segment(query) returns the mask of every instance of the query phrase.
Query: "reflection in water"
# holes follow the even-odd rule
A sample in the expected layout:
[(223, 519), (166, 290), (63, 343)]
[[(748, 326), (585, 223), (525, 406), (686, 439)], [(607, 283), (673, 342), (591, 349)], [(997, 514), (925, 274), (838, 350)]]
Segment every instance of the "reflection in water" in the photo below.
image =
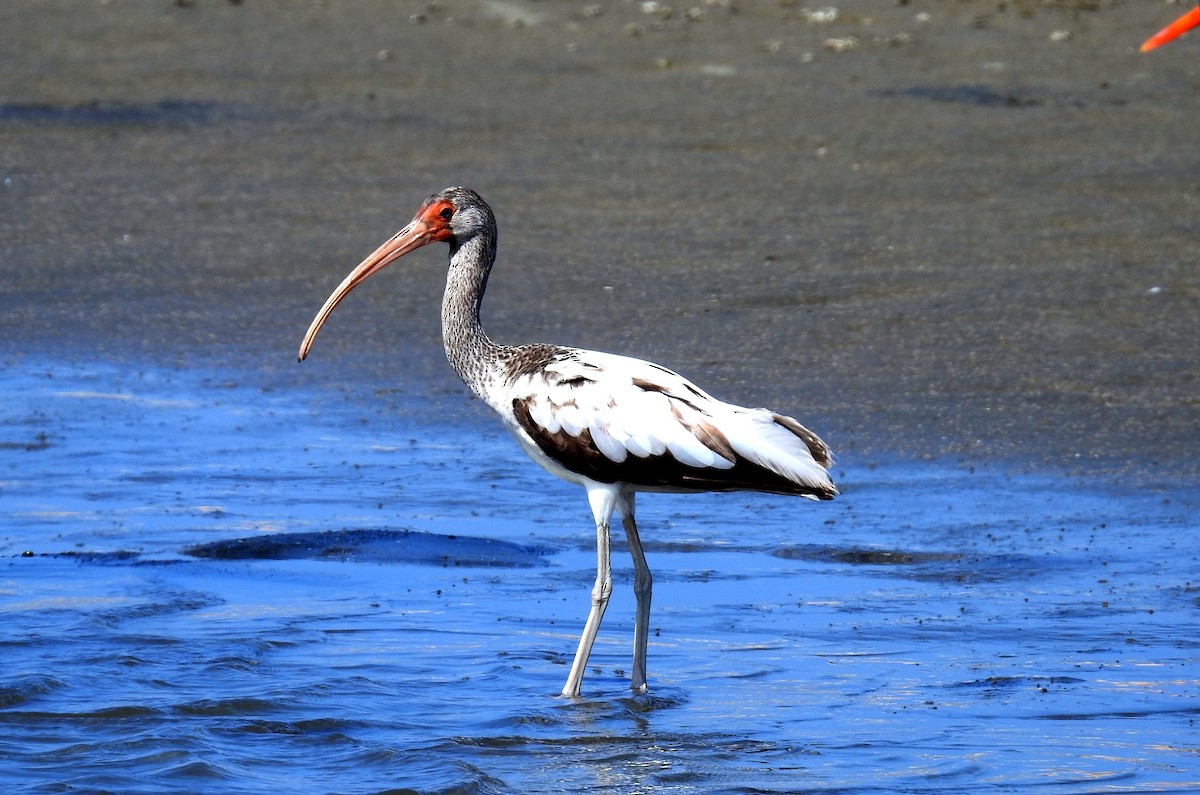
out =
[(1195, 789), (1197, 632), (1193, 495), (1179, 492), (1113, 494), (1099, 484), (905, 465), (839, 472), (847, 495), (815, 516), (785, 500), (756, 496), (647, 497), (644, 533), (656, 576), (649, 695), (628, 694), (633, 604), (628, 567), (623, 565), (589, 676), (593, 692), (576, 703), (555, 696), (582, 622), (593, 558), (572, 491), (533, 468), (498, 430), (439, 430), (439, 445), (398, 421), (386, 446), (354, 424), (311, 408), (329, 399), (228, 386), (216, 397), (179, 372), (128, 372), (22, 361), (5, 366), (8, 401), (0, 411), (0, 627), (0, 750), (5, 791), (441, 792), (764, 792), (1025, 791), (1037, 787), (1072, 793)]

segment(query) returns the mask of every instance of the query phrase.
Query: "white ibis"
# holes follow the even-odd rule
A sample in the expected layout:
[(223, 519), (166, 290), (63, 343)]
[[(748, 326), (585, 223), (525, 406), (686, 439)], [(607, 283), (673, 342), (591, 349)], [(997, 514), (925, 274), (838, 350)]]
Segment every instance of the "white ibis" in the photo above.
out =
[(1140, 51), (1144, 53), (1154, 49), (1175, 39), (1184, 33), (1200, 25), (1200, 7), (1192, 9), (1180, 17), (1148, 39), (1141, 45)]
[(749, 409), (719, 401), (669, 369), (639, 359), (548, 344), (508, 346), (492, 342), (480, 323), (480, 307), (497, 248), (497, 229), (492, 210), (480, 196), (466, 188), (452, 186), (426, 199), (411, 222), (351, 271), (317, 313), (302, 342), (298, 358), (303, 361), (332, 310), (357, 285), (403, 255), (436, 241), (449, 243), (450, 257), (442, 310), (443, 341), (449, 363), (471, 390), (497, 413), (527, 454), (547, 471), (586, 489), (597, 535), (597, 573), (590, 610), (562, 695), (578, 697), (585, 667), (611, 593), (610, 523), (614, 508), (619, 512), (633, 561), (636, 614), (631, 689), (646, 692), (646, 656), (652, 581), (634, 519), (636, 491), (679, 492), (750, 490), (828, 500), (838, 493), (828, 473), (832, 453), (823, 441), (792, 418), (764, 409)]

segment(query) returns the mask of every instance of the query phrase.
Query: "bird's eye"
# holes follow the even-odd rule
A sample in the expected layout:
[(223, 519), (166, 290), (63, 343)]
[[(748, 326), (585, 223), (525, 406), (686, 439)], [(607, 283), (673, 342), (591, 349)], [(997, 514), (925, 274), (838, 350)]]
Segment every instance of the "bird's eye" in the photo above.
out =
[(454, 212), (453, 208), (449, 207), (445, 207), (439, 212), (439, 216), (443, 219), (448, 221), (452, 217)]

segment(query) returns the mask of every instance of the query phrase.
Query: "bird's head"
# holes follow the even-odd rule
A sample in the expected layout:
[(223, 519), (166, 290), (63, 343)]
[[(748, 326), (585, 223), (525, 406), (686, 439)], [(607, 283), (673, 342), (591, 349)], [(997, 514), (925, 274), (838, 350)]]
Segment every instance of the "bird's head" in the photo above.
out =
[(445, 224), (446, 236), (437, 239), (447, 241), (455, 248), (468, 240), (495, 230), (495, 219), (491, 208), (479, 195), (469, 188), (459, 187), (451, 187), (443, 190), (427, 199), (413, 221), (423, 217), (436, 216), (441, 223)]
[(330, 295), (311, 323), (300, 348), (298, 358), (301, 362), (306, 358), (318, 332), (337, 305), (354, 287), (399, 258), (412, 251), (434, 242), (448, 242), (454, 250), (469, 240), (495, 228), (494, 217), (490, 208), (480, 196), (468, 188), (449, 187), (426, 199), (410, 223), (398, 232), (353, 269)]

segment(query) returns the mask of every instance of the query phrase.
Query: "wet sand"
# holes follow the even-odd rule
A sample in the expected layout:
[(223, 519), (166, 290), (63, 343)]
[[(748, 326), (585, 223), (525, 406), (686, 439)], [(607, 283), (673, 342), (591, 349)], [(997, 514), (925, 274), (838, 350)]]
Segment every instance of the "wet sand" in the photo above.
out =
[(841, 455), (867, 459), (950, 457), (1153, 482), (1196, 474), (1200, 419), (1195, 363), (1200, 333), (1195, 133), (1200, 62), (1190, 41), (1139, 57), (1135, 46), (1176, 9), (1135, 3), (865, 3), (821, 24), (796, 3), (709, 3), (646, 14), (643, 4), (434, 3), (418, 12), (398, 3), (80, 3), (8, 2), (0, 27), (2, 350), (66, 350), (113, 361), (256, 369), (274, 386), (338, 381), (367, 399), (378, 386), (417, 399), (461, 390), (442, 363), (435, 323), (442, 254), (431, 251), (356, 295), (337, 316), (304, 369), (292, 366), (299, 333), (342, 273), (409, 218), (422, 197), (447, 184), (470, 184), (494, 204), (501, 227), (501, 254), (484, 313), (493, 336), (506, 341), (548, 340), (638, 355), (668, 364), (729, 400), (778, 407), (821, 429)]

